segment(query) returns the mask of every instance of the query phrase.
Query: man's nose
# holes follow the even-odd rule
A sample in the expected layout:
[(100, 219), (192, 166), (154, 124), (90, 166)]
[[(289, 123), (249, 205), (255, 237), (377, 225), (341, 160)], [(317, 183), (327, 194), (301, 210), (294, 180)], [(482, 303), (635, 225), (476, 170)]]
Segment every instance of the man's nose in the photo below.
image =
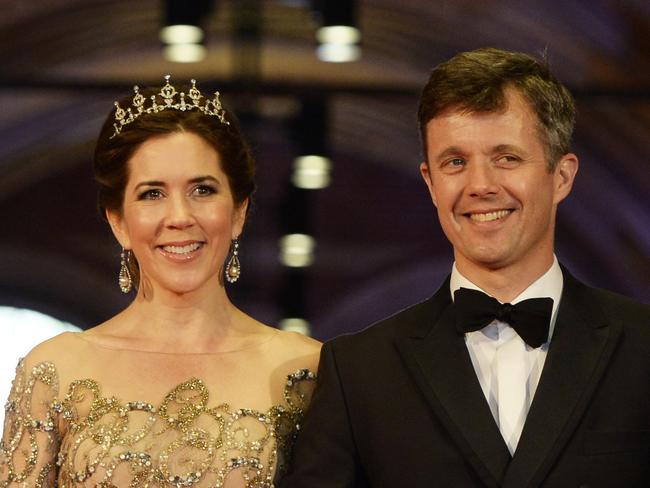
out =
[(480, 161), (473, 164), (469, 164), (466, 172), (467, 178), (466, 190), (471, 196), (482, 197), (498, 193), (498, 178), (497, 169), (487, 161)]

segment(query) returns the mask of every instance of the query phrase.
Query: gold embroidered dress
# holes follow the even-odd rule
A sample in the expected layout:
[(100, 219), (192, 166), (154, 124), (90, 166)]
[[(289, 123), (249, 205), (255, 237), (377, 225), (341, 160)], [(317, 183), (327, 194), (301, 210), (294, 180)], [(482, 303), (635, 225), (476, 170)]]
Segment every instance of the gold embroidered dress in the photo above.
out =
[[(72, 364), (61, 367), (50, 361), (41, 361), (29, 366), (21, 360), (6, 407), (6, 420), (0, 455), (0, 486), (185, 487), (268, 488), (284, 466), (314, 384), (314, 375), (307, 369), (299, 369), (279, 379), (280, 373), (276, 371), (262, 381), (248, 380), (257, 405), (269, 398), (275, 401), (266, 409), (245, 408), (238, 399), (235, 404), (229, 404), (219, 390), (226, 394), (243, 389), (226, 378), (222, 370), (230, 371), (234, 378), (248, 378), (248, 372), (264, 371), (264, 361), (269, 355), (242, 352), (218, 355), (171, 355), (113, 350), (109, 351), (88, 344), (75, 352), (78, 357)], [(172, 379), (170, 388), (156, 399), (151, 396), (156, 379), (182, 375), (184, 371), (197, 373), (182, 381)], [(61, 378), (73, 378), (79, 364), (90, 364), (89, 375), (78, 372), (79, 378), (67, 381), (63, 392)], [(270, 390), (283, 383), (279, 395)], [(257, 357), (260, 365), (250, 364)]]

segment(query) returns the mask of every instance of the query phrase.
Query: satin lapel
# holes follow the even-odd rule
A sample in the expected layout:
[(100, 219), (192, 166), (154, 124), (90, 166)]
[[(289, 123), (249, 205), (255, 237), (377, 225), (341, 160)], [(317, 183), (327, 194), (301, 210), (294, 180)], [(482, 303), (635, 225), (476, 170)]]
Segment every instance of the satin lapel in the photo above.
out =
[(616, 346), (621, 330), (620, 325), (604, 324), (594, 311), (597, 304), (588, 299), (588, 289), (576, 281), (565, 270), (564, 274), (565, 284), (555, 329), (540, 381), (515, 454), (504, 479), (503, 488), (537, 487), (543, 480), (572, 434), (589, 403)]
[(440, 304), (438, 316), (432, 318), (435, 322), (426, 335), (399, 339), (397, 345), (407, 367), (433, 410), (446, 427), (466, 458), (474, 467), (487, 486), (498, 487), (507, 466), (510, 461), (510, 456), (492, 416), (475, 373), (463, 338), (455, 331), (453, 309), (449, 300), (444, 304)]

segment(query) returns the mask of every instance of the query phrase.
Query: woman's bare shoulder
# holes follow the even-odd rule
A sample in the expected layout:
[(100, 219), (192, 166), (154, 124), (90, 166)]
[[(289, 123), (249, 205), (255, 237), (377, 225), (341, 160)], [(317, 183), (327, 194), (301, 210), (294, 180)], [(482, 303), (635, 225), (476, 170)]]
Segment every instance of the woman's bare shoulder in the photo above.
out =
[(318, 367), (320, 351), (322, 344), (317, 340), (296, 332), (278, 331), (278, 337), (275, 343), (275, 352), (281, 365), (279, 369), (283, 370), (286, 374), (301, 369), (307, 369), (315, 373)]
[(57, 359), (61, 359), (73, 352), (77, 342), (74, 336), (77, 332), (63, 332), (34, 346), (24, 358), (25, 364), (36, 364), (40, 362), (47, 361), (56, 362)]
[(26, 372), (32, 371), (34, 367), (47, 363), (54, 366), (54, 370), (60, 376), (62, 372), (74, 371), (78, 369), (83, 356), (82, 351), (85, 347), (84, 342), (78, 338), (81, 332), (62, 332), (62, 333), (40, 343), (31, 349), (22, 359), (20, 364)]
[(279, 329), (262, 323), (252, 318), (250, 323), (254, 324), (254, 330), (261, 336), (267, 337), (265, 341), (269, 346), (267, 350), (275, 357), (283, 361), (295, 361), (302, 362), (306, 361), (313, 366), (318, 364), (318, 360), (322, 344), (319, 341), (301, 333)]
[(322, 346), (322, 343), (315, 339), (303, 334), (296, 332), (279, 330), (279, 339), (284, 345), (301, 354), (319, 354)]

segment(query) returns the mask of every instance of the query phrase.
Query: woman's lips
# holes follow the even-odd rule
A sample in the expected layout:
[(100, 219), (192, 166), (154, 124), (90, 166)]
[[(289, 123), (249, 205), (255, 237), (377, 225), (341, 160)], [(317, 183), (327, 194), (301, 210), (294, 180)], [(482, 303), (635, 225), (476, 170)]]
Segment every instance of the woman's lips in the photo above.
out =
[(192, 258), (196, 253), (199, 250), (204, 246), (203, 242), (194, 241), (189, 243), (175, 243), (162, 245), (158, 247), (164, 255), (172, 259), (184, 261)]

